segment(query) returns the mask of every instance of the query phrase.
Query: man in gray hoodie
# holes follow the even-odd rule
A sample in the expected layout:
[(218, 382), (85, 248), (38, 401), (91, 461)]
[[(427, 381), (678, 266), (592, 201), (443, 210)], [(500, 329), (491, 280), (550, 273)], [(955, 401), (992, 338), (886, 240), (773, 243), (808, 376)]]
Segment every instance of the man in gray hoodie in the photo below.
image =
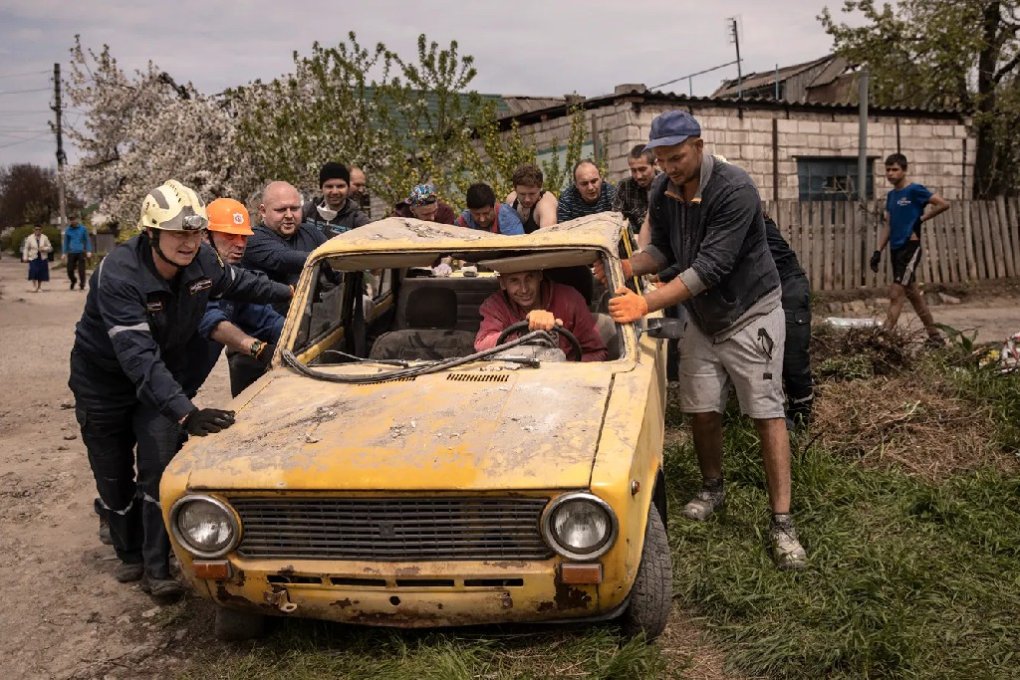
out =
[[(617, 323), (635, 322), (649, 312), (682, 302), (689, 315), (680, 344), (681, 410), (691, 415), (694, 442), (704, 488), (684, 507), (684, 516), (703, 522), (724, 504), (722, 464), (723, 442), (722, 419), (731, 386), (735, 388), (742, 412), (752, 418), (760, 436), (772, 516), (769, 534), (773, 556), (780, 569), (799, 569), (806, 566), (806, 555), (797, 537), (790, 513), (791, 484), (789, 439), (786, 426), (782, 380), (785, 328), (779, 274), (768, 248), (759, 192), (747, 173), (733, 164), (719, 162), (704, 151), (699, 123), (686, 111), (667, 111), (653, 120), (649, 143), (662, 171), (650, 189), (648, 220), (652, 242), (623, 263), (625, 276), (652, 274), (672, 266), (680, 270), (677, 278), (642, 296), (620, 285), (609, 305), (610, 314)], [(599, 266), (595, 275), (605, 277)]]

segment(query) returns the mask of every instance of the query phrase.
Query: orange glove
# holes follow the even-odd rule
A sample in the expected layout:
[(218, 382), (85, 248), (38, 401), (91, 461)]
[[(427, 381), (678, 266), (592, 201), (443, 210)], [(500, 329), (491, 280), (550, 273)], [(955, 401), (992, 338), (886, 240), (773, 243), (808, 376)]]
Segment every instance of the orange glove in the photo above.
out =
[(562, 325), (562, 320), (555, 318), (552, 312), (544, 310), (533, 310), (526, 315), (529, 325), (529, 331), (534, 331), (538, 330), (551, 331), (555, 325)]
[(635, 293), (626, 287), (621, 286), (615, 292), (614, 297), (608, 301), (609, 313), (613, 320), (618, 323), (629, 323), (639, 320), (648, 313), (648, 304), (644, 297)]

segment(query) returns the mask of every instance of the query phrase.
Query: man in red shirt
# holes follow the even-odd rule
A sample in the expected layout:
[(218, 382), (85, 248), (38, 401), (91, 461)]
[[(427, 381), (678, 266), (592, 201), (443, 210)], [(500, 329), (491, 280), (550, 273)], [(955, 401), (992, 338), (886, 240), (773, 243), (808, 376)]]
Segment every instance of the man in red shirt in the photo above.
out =
[[(583, 361), (600, 361), (608, 359), (607, 349), (596, 328), (595, 321), (581, 294), (571, 286), (545, 279), (541, 270), (531, 270), (511, 273), (500, 271), (499, 280), (501, 290), (490, 295), (480, 306), (482, 321), (475, 340), (476, 352), (494, 347), (501, 332), (510, 325), (527, 319), (530, 331), (540, 330), (551, 331), (557, 324), (573, 334), (581, 345)], [(571, 355), (571, 345), (563, 335), (557, 334), (559, 346), (567, 356)]]

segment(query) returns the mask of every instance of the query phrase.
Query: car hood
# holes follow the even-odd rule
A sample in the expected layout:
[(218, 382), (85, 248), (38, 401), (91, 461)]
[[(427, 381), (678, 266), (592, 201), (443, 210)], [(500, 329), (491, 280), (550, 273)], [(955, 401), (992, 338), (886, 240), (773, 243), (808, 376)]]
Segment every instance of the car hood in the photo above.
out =
[(236, 425), (216, 435), (192, 439), (171, 464), (171, 473), (186, 474), (191, 489), (344, 490), (457, 490), (575, 488), (588, 486), (613, 373), (604, 364), (545, 364), (540, 369), (446, 372), (369, 385), (350, 385), (318, 381), (277, 368), (235, 401), (238, 412)]

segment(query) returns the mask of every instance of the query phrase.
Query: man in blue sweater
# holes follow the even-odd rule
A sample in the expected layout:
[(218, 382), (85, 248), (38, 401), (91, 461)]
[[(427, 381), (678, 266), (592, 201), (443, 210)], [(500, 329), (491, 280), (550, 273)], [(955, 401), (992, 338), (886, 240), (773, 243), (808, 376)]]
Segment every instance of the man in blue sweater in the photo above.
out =
[(77, 282), (80, 286), (80, 290), (84, 290), (86, 282), (86, 259), (91, 259), (92, 253), (91, 241), (87, 229), (81, 224), (79, 215), (75, 214), (71, 218), (71, 222), (63, 234), (61, 260), (66, 262), (67, 273), (70, 281), (70, 290), (74, 289)]

